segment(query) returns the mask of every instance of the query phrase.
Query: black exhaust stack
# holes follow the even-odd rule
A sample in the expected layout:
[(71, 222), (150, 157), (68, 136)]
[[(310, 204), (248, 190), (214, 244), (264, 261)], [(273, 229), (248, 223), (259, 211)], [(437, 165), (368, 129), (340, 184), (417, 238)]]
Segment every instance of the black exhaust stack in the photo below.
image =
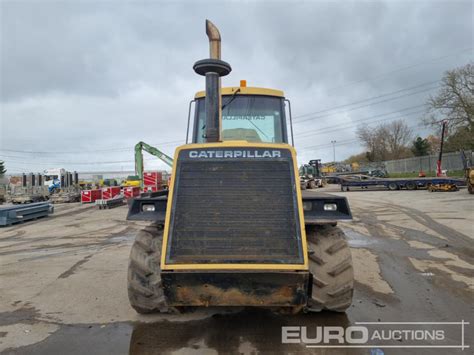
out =
[(220, 77), (228, 75), (231, 71), (231, 66), (220, 59), (221, 55), (221, 39), (220, 34), (216, 26), (210, 21), (206, 19), (206, 33), (209, 39), (210, 49), (210, 58), (201, 60), (196, 62), (193, 67), (194, 71), (198, 74), (206, 77), (206, 87), (205, 108), (206, 112), (205, 137), (206, 142), (217, 142), (221, 140), (221, 106), (220, 83)]

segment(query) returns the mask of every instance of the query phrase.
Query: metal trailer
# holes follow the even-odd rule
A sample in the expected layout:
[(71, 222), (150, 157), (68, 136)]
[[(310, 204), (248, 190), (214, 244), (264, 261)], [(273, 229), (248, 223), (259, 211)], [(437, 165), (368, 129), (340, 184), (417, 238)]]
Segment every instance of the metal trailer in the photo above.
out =
[(427, 188), (432, 185), (442, 185), (447, 184), (459, 186), (465, 186), (465, 180), (446, 177), (431, 177), (409, 178), (374, 178), (367, 176), (360, 176), (342, 177), (338, 177), (341, 188), (341, 191), (350, 191), (350, 188), (355, 187), (365, 188), (372, 187), (384, 187), (391, 191), (403, 189), (410, 190), (415, 190), (419, 188)]
[(121, 206), (125, 204), (125, 200), (123, 195), (119, 195), (109, 199), (99, 199), (95, 201), (95, 205), (100, 209), (109, 209)]
[(17, 223), (21, 223), (26, 221), (43, 217), (47, 216), (53, 213), (54, 209), (53, 205), (47, 202), (40, 202), (38, 203), (32, 203), (27, 205), (17, 206), (8, 206), (0, 207), (0, 226), (6, 226)]

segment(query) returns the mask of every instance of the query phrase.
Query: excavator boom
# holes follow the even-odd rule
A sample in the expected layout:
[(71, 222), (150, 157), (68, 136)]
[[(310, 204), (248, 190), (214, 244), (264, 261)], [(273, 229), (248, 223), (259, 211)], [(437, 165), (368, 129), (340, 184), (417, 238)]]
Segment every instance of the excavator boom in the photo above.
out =
[(135, 145), (135, 170), (141, 182), (141, 185), (143, 185), (143, 174), (144, 170), (143, 159), (143, 155), (142, 151), (144, 150), (150, 154), (157, 157), (170, 167), (173, 167), (173, 159), (158, 149), (147, 144), (143, 142), (140, 142)]

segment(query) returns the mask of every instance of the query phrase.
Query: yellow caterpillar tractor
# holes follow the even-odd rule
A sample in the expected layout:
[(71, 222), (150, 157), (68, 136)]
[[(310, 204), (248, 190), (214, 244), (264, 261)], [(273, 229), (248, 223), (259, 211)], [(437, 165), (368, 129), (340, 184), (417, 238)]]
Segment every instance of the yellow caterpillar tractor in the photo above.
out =
[(210, 58), (195, 62), (194, 71), (206, 78), (206, 91), (196, 93), (192, 143), (178, 147), (174, 155), (172, 177), (169, 190), (144, 195), (134, 200), (128, 214), (128, 220), (145, 220), (154, 222), (138, 234), (132, 247), (128, 272), (128, 293), (131, 306), (140, 313), (179, 311), (188, 306), (246, 306), (265, 307), (292, 312), (329, 310), (344, 312), (351, 304), (354, 283), (351, 254), (343, 232), (336, 226), (337, 220), (352, 218), (347, 201), (344, 197), (313, 193), (302, 197), (295, 150), (292, 145), (291, 106), (281, 90), (247, 87), (245, 81), (238, 87), (220, 88), (220, 79), (231, 71), (230, 65), (220, 59), (220, 33), (210, 21), (206, 21), (206, 30), (210, 43)]

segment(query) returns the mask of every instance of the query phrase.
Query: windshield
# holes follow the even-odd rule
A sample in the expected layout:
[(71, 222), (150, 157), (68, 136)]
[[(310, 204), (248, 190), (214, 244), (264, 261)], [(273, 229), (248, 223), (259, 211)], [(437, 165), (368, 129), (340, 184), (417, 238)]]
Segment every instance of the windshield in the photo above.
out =
[[(222, 111), (222, 138), (224, 141), (229, 140), (245, 140), (251, 142), (261, 142), (278, 143), (287, 142), (286, 135), (284, 131), (284, 115), (282, 98), (268, 96), (250, 95), (227, 95), (222, 97), (222, 105), (224, 108)], [(205, 98), (197, 99), (195, 133), (194, 135), (196, 144), (204, 142), (205, 122)]]

